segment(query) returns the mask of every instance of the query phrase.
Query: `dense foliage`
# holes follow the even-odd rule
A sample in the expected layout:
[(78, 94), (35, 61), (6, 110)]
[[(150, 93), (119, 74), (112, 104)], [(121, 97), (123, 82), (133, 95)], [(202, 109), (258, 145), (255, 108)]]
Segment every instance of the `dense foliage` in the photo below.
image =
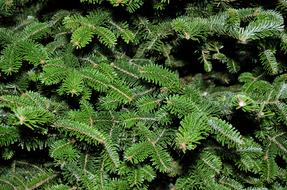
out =
[(262, 1), (256, 0), (155, 0), (151, 1), (135, 0), (77, 0), (71, 1), (41, 0), (0, 0), (0, 149), (1, 155), (0, 190), (31, 190), (35, 189), (58, 190), (78, 189), (89, 190), (165, 189), (174, 190), (209, 189), (244, 189), (263, 190), (267, 189), (282, 190), (287, 188), (287, 78), (286, 69), (287, 35), (285, 28), (287, 0)]

